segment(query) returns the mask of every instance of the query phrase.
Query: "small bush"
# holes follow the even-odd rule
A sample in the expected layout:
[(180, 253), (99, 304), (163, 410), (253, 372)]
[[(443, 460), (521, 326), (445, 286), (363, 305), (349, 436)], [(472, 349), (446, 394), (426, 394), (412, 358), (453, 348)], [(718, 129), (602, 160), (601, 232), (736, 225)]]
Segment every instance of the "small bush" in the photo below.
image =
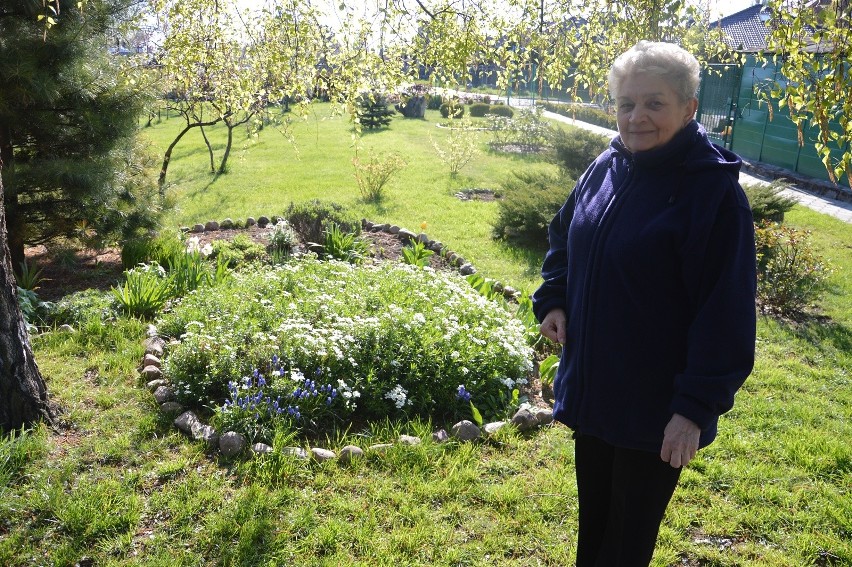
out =
[(354, 233), (343, 232), (337, 224), (332, 223), (326, 230), (325, 235), (323, 251), (328, 258), (346, 261), (353, 264), (360, 264), (369, 255), (369, 246), (367, 242), (361, 239)]
[(294, 229), (285, 219), (280, 219), (267, 233), (269, 240), (269, 251), (272, 256), (275, 263), (288, 259), (296, 248), (298, 241), (298, 237)]
[(131, 269), (139, 264), (147, 263), (152, 257), (151, 246), (151, 238), (137, 237), (123, 243), (121, 251), (121, 257), (122, 265), (125, 270)]
[(478, 132), (474, 130), (468, 120), (464, 120), (456, 127), (451, 128), (444, 144), (439, 144), (430, 136), (430, 141), (440, 160), (447, 168), (451, 176), (456, 176), (460, 170), (472, 160), (479, 152), (479, 137)]
[(67, 324), (77, 327), (88, 320), (105, 321), (115, 318), (118, 312), (114, 296), (110, 293), (89, 289), (68, 295), (52, 305), (48, 314), (48, 321), (53, 325), (58, 326)]
[(362, 93), (358, 98), (358, 103), (359, 107), (357, 113), (358, 119), (362, 127), (369, 129), (373, 129), (388, 126), (394, 115), (394, 110), (388, 107), (388, 102), (386, 98), (379, 93), (374, 92)]
[(141, 265), (126, 272), (124, 285), (112, 288), (113, 296), (122, 310), (129, 315), (139, 317), (143, 319), (150, 319), (159, 312), (169, 299), (173, 297), (173, 284), (171, 279), (167, 277), (166, 272), (159, 264), (152, 263), (145, 265)]
[(597, 156), (609, 146), (609, 139), (598, 134), (579, 128), (571, 128), (567, 130), (556, 128), (552, 140), (555, 161), (567, 177), (578, 179)]
[(503, 198), (499, 203), (498, 214), (493, 226), (493, 237), (517, 244), (543, 249), (547, 247), (547, 229), (552, 219), (564, 203), (574, 183), (569, 179), (544, 173), (515, 172), (514, 177), (503, 183)]
[(555, 129), (543, 118), (541, 111), (537, 109), (533, 111), (529, 110), (521, 111), (516, 118), (508, 118), (504, 116), (488, 115), (488, 125), (492, 135), (491, 148), (499, 149), (506, 146), (516, 146), (529, 151), (537, 151), (549, 144)]
[(407, 162), (398, 154), (392, 153), (381, 156), (370, 152), (368, 156), (363, 162), (357, 154), (352, 161), (355, 171), (355, 177), (360, 192), (365, 201), (378, 204), (384, 197), (384, 190), (391, 177), (406, 166)]
[(444, 102), (442, 96), (438, 95), (427, 95), (427, 109), (432, 110), (439, 110)]
[(781, 195), (780, 191), (787, 187), (783, 180), (776, 180), (769, 185), (761, 184), (747, 184), (742, 186), (749, 201), (755, 223), (772, 222), (779, 223), (783, 222), (785, 213), (792, 209), (796, 203), (794, 199)]
[(458, 119), (463, 117), (465, 112), (465, 107), (458, 100), (450, 100), (442, 104), (439, 109), (441, 116), (446, 119)]
[(824, 259), (814, 252), (810, 244), (808, 232), (773, 223), (763, 223), (756, 227), (755, 236), (756, 240), (758, 281), (757, 291), (758, 303), (763, 311), (789, 316), (800, 314), (825, 291), (831, 271)]
[(333, 223), (337, 225), (345, 232), (359, 233), (361, 224), (357, 217), (340, 204), (332, 202), (325, 202), (318, 200), (313, 200), (297, 204), (290, 203), (285, 215), (289, 224), (296, 232), (302, 242), (322, 243), (325, 237), (325, 231), (328, 226)]
[(470, 106), (469, 111), (470, 117), (484, 117), (489, 111), (490, 105), (486, 103), (475, 103)]
[(220, 259), (230, 268), (234, 268), (245, 263), (260, 260), (266, 257), (266, 252), (265, 247), (261, 244), (253, 241), (248, 235), (242, 234), (237, 234), (231, 241), (223, 240), (215, 240), (212, 244), (212, 251), (210, 255), (212, 259)]
[(510, 106), (499, 104), (501, 105), (492, 105), (489, 107), (488, 114), (510, 118), (514, 118), (514, 111)]

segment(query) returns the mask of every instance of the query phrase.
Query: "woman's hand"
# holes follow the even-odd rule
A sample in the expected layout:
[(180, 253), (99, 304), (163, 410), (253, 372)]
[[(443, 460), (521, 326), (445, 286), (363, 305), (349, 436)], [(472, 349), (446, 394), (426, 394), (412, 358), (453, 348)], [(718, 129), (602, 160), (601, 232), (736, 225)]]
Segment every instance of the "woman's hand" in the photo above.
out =
[(698, 449), (700, 433), (700, 428), (695, 423), (679, 414), (674, 414), (664, 431), (664, 439), (660, 455), (663, 461), (667, 462), (674, 468), (685, 467), (695, 456)]
[(566, 328), (567, 318), (563, 309), (556, 309), (550, 310), (540, 325), (540, 333), (547, 338), (564, 346), (566, 339)]

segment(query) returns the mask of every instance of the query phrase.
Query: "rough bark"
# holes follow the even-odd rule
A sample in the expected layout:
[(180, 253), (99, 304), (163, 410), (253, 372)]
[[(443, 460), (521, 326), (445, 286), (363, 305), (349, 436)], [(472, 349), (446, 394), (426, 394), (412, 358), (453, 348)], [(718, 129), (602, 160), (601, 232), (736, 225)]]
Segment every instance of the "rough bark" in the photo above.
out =
[(7, 432), (23, 427), (29, 427), (41, 420), (52, 425), (54, 416), (49, 404), (46, 386), (34, 358), (24, 320), (18, 304), (17, 287), (13, 272), (7, 238), (2, 180), (0, 178), (0, 431)]

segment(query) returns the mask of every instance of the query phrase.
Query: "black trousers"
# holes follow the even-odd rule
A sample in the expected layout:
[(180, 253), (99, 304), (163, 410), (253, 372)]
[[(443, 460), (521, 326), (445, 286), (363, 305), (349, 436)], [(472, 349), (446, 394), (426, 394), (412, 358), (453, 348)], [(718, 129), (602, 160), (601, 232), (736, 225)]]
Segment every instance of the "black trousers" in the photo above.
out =
[(673, 468), (654, 453), (615, 447), (597, 438), (585, 435), (575, 435), (575, 460), (579, 502), (579, 526), (576, 567), (647, 567), (652, 557), (661, 521), (678, 481), (681, 470)]

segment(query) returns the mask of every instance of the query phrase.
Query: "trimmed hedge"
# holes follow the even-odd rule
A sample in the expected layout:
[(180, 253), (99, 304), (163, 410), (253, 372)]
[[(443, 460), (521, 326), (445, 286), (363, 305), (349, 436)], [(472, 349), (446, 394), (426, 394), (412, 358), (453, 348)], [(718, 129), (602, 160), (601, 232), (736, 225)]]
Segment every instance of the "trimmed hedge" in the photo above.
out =
[(569, 105), (546, 102), (541, 105), (545, 110), (581, 121), (607, 128), (617, 131), (617, 124), (616, 117), (599, 108), (582, 105)]

